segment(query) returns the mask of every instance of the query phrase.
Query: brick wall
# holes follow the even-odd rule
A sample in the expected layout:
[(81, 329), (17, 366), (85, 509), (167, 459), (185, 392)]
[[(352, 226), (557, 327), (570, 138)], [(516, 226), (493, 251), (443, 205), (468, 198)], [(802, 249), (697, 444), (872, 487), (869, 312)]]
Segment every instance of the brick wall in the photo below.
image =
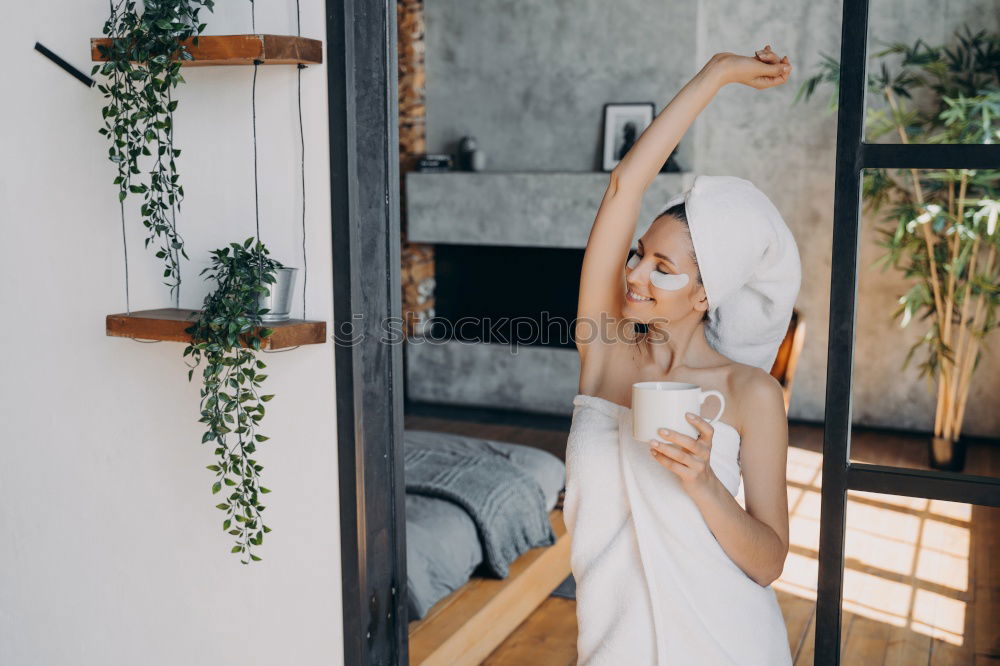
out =
[(425, 114), (425, 90), (423, 0), (397, 0), (398, 49), (399, 141), (401, 188), (401, 264), (402, 309), (407, 337), (420, 333), (423, 323), (434, 315), (434, 246), (408, 243), (407, 236), (405, 173), (413, 169), (418, 154), (426, 153)]

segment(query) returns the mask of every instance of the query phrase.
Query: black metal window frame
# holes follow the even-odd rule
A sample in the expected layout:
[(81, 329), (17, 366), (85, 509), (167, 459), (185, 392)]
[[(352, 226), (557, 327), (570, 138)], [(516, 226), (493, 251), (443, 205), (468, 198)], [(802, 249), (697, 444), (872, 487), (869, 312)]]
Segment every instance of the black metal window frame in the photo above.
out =
[(844, 0), (843, 8), (833, 241), (831, 286), (825, 422), (821, 498), (821, 512), (814, 662), (817, 666), (836, 666), (840, 664), (841, 625), (847, 490), (856, 490), (1000, 507), (1000, 479), (952, 472), (918, 470), (850, 462), (850, 449), (857, 268), (862, 176), (864, 168), (996, 168), (1000, 163), (1000, 145), (937, 144), (933, 145), (871, 144), (863, 142), (867, 72), (869, 0)]

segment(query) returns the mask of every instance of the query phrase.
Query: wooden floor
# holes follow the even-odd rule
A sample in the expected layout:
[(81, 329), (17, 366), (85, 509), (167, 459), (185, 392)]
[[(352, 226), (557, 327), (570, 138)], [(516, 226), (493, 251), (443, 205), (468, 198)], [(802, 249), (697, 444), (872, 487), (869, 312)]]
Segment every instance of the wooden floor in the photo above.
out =
[[(1000, 509), (950, 502), (850, 491), (848, 500), (841, 657), (844, 666), (942, 666), (947, 665), (1000, 666)], [(814, 631), (823, 433), (821, 425), (791, 424), (787, 479), (790, 520), (790, 550), (782, 576), (773, 584), (784, 614), (795, 666), (812, 665), (814, 654)], [(513, 634), (482, 663), (491, 666), (575, 665), (576, 661), (575, 601), (550, 596)], [(569, 419), (539, 417), (526, 422), (476, 413), (473, 421), (431, 408), (407, 413), (405, 427), (467, 434), (535, 446), (563, 458)], [(927, 469), (927, 437), (881, 430), (855, 430), (852, 439), (852, 461)], [(1000, 442), (978, 441), (969, 447), (964, 473), (1000, 476)]]

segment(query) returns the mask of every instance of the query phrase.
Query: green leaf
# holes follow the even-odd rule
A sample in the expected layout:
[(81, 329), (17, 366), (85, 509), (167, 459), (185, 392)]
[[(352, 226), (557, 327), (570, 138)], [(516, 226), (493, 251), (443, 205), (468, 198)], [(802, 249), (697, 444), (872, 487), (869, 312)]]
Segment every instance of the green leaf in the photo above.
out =
[(221, 483), (217, 481), (213, 484), (212, 488), (212, 492), (213, 494), (218, 493), (221, 488)]
[(265, 494), (271, 492), (271, 490), (261, 486), (259, 489), (261, 493)]

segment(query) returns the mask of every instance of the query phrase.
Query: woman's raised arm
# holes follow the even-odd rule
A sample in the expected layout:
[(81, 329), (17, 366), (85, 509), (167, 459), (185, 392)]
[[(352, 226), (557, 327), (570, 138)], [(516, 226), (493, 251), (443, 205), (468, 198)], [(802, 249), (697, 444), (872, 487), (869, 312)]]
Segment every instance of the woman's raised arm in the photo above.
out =
[(588, 240), (582, 268), (576, 333), (577, 347), (582, 354), (591, 342), (601, 339), (601, 333), (595, 325), (606, 315), (614, 319), (619, 318), (624, 298), (624, 264), (640, 209), (642, 196), (693, 121), (721, 87), (728, 83), (741, 83), (761, 90), (786, 82), (791, 68), (787, 57), (779, 59), (768, 46), (753, 57), (724, 53), (716, 54), (674, 97), (645, 130), (612, 172)]
[(620, 191), (623, 185), (629, 190), (645, 190), (659, 172), (668, 157), (699, 113), (704, 109), (718, 90), (727, 83), (742, 83), (758, 89), (773, 87), (785, 82), (791, 67), (786, 56), (779, 60), (768, 45), (754, 57), (741, 56), (731, 53), (717, 53), (679, 92), (647, 128), (616, 167)]

